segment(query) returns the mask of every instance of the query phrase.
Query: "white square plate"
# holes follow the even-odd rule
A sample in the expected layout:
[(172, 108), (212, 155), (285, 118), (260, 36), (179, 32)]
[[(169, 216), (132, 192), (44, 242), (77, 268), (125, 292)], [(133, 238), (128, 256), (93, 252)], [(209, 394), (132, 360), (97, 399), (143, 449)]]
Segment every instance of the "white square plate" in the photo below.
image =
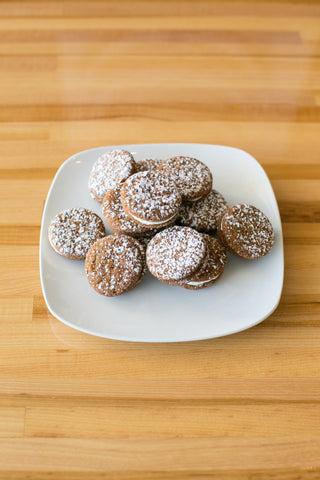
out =
[[(230, 147), (200, 144), (147, 144), (103, 147), (81, 152), (68, 159), (59, 169), (50, 188), (43, 213), (40, 243), (40, 270), (43, 293), (49, 310), (57, 318), (71, 327), (98, 336), (129, 341), (154, 342), (172, 342), (196, 340), (223, 336), (249, 328), (267, 318), (278, 305), (282, 291), (284, 266), (281, 222), (275, 196), (267, 176), (258, 162), (246, 152)], [(276, 239), (274, 247), (266, 257), (255, 261), (245, 260), (229, 255), (225, 272), (216, 284), (206, 289), (195, 291), (164, 285), (148, 274), (138, 287), (119, 297), (109, 298), (99, 295), (88, 284), (84, 271), (84, 261), (72, 261), (58, 255), (50, 246), (47, 235), (50, 220), (61, 210), (79, 206), (91, 209), (101, 216), (101, 206), (90, 197), (88, 190), (88, 177), (94, 161), (105, 151), (115, 148), (122, 148), (132, 152), (136, 159), (151, 158), (166, 158), (179, 155), (192, 156), (207, 164), (213, 174), (213, 187), (224, 195), (230, 205), (243, 202), (255, 205), (267, 215), (273, 224)], [(111, 233), (110, 228), (106, 225), (107, 231)]]

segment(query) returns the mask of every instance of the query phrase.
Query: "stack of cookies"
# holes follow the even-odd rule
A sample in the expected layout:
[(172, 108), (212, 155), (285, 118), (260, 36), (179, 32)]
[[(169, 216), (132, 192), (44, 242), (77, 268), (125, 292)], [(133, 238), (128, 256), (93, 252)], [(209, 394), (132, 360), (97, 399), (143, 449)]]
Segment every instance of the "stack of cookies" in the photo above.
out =
[[(117, 296), (134, 288), (145, 276), (148, 268), (152, 275), (164, 283), (194, 290), (203, 289), (215, 283), (222, 274), (227, 261), (226, 251), (246, 259), (257, 259), (267, 255), (275, 241), (271, 223), (265, 215), (254, 206), (239, 204), (229, 208), (222, 194), (212, 188), (212, 175), (207, 166), (195, 158), (180, 156), (164, 160), (148, 159), (136, 161), (129, 152), (122, 150), (112, 150), (99, 157), (93, 166), (89, 179), (89, 191), (94, 200), (102, 204), (102, 214), (113, 231), (112, 235), (106, 235), (103, 222), (99, 216), (85, 208), (74, 208), (59, 213), (52, 221), (49, 228), (49, 239), (52, 246), (58, 253), (71, 259), (85, 259), (85, 271), (89, 283), (97, 292), (106, 296)], [(219, 238), (213, 237), (216, 232)]]

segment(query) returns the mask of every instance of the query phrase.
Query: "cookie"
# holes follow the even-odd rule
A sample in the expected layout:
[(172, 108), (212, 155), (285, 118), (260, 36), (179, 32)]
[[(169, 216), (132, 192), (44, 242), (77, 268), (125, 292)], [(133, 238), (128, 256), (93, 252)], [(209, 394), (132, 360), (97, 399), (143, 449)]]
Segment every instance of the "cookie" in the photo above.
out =
[(136, 172), (145, 171), (156, 170), (160, 165), (163, 161), (164, 160), (154, 159), (145, 159), (143, 160), (136, 160)]
[(270, 250), (274, 243), (274, 233), (272, 225), (268, 218), (256, 207), (246, 204), (238, 204), (228, 209), (222, 216), (218, 223), (217, 233), (221, 241), (230, 252), (240, 257), (248, 259), (257, 259), (266, 255)]
[(121, 198), (123, 207), (127, 215), (139, 224), (153, 228), (162, 227), (169, 225), (175, 220), (178, 215), (181, 202), (181, 196), (179, 191), (176, 186), (168, 176), (160, 172), (154, 171), (144, 171), (135, 174), (125, 181), (121, 188)]
[(84, 259), (90, 247), (99, 239), (106, 235), (104, 224), (100, 217), (90, 210), (83, 208), (71, 208), (61, 212), (54, 217), (50, 224), (48, 232), (49, 241), (54, 250), (61, 255), (71, 259), (79, 260)]
[(88, 185), (91, 196), (97, 201), (101, 203), (108, 190), (112, 189), (118, 184), (123, 182), (131, 175), (135, 172), (135, 162), (133, 156), (128, 152), (124, 150), (113, 150), (102, 154), (94, 164), (91, 171)]
[(149, 243), (147, 249), (147, 264), (151, 274), (165, 283), (184, 279), (197, 271), (204, 262), (207, 256), (207, 250), (206, 243), (202, 235), (197, 231), (187, 227), (174, 226), (164, 230), (153, 237)]
[(102, 205), (102, 212), (108, 223), (112, 229), (116, 233), (123, 234), (127, 234), (132, 236), (139, 237), (153, 232), (153, 229), (147, 226), (143, 226), (132, 219), (127, 215), (123, 208), (120, 195), (121, 191), (121, 185), (117, 185), (114, 189), (109, 190), (105, 196)]
[(203, 234), (208, 250), (208, 260), (197, 272), (187, 279), (176, 283), (178, 285), (186, 289), (199, 290), (211, 286), (219, 279), (223, 272), (227, 261), (227, 256), (226, 251), (222, 244), (216, 239), (206, 234)]
[(177, 156), (169, 159), (163, 162), (158, 169), (158, 170), (166, 173), (174, 181), (181, 192), (183, 201), (192, 202), (198, 201), (206, 197), (212, 189), (212, 175), (209, 169), (205, 164), (194, 158), (181, 156)]
[(176, 223), (181, 225), (188, 226), (202, 232), (210, 233), (216, 231), (218, 221), (223, 213), (228, 207), (227, 202), (221, 194), (215, 190), (212, 190), (204, 199), (193, 203), (186, 203), (181, 205), (178, 218), (177, 217)]
[(85, 270), (88, 281), (94, 290), (103, 295), (110, 297), (117, 296), (127, 292), (136, 286), (140, 279), (143, 272), (143, 260), (141, 247), (136, 240), (129, 236), (114, 234), (105, 237), (95, 242), (88, 252), (85, 261)]

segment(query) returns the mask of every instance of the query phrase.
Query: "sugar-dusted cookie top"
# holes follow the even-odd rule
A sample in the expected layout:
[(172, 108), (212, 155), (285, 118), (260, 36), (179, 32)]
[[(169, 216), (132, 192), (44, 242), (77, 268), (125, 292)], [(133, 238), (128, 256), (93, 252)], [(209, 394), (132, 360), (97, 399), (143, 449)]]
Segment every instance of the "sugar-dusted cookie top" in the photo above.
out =
[(108, 190), (115, 188), (120, 183), (124, 181), (135, 172), (135, 162), (133, 156), (128, 152), (124, 150), (113, 150), (107, 152), (100, 156), (94, 164), (90, 173), (88, 186), (91, 196), (97, 201), (101, 203)]
[(238, 256), (248, 259), (257, 259), (266, 255), (270, 250), (274, 243), (274, 233), (272, 225), (270, 221), (262, 211), (255, 207), (247, 204), (238, 204), (229, 208), (222, 216), (218, 224), (218, 234), (222, 242), (230, 252)]
[(207, 249), (205, 241), (202, 234), (188, 227), (183, 227), (175, 226), (164, 230), (153, 237), (149, 243), (147, 249), (147, 264), (151, 273), (159, 279), (165, 281), (174, 281), (183, 279), (194, 273), (201, 265), (205, 260), (207, 253)]
[(212, 175), (208, 167), (202, 162), (192, 157), (178, 156), (177, 157), (173, 157), (165, 161), (159, 166), (158, 170), (164, 172), (170, 176), (180, 190), (184, 201), (193, 202), (198, 201), (206, 197), (212, 189)]
[(61, 212), (54, 217), (49, 226), (48, 234), (50, 243), (56, 252), (68, 258), (79, 260), (84, 259), (89, 249), (95, 241), (105, 236), (105, 228), (102, 220), (96, 213), (84, 208), (71, 208)]
[(134, 238), (124, 235), (115, 234), (107, 236), (102, 239), (95, 242), (88, 252), (85, 263), (85, 269), (87, 278), (90, 285), (99, 293), (106, 296), (117, 296), (130, 290), (139, 282), (143, 269), (142, 249)]
[(123, 207), (128, 216), (137, 222), (144, 226), (148, 226), (152, 228), (162, 227), (171, 224), (177, 217), (181, 203), (181, 196), (179, 190), (171, 179), (166, 175), (161, 172), (155, 171), (143, 171), (133, 175), (125, 181), (121, 188), (121, 198)]
[(204, 199), (197, 202), (189, 203), (185, 203), (181, 205), (178, 218), (176, 223), (186, 226), (192, 227), (199, 231), (208, 233), (216, 231), (218, 221), (224, 211), (226, 211), (228, 207), (227, 202), (221, 194), (215, 190), (212, 190)]

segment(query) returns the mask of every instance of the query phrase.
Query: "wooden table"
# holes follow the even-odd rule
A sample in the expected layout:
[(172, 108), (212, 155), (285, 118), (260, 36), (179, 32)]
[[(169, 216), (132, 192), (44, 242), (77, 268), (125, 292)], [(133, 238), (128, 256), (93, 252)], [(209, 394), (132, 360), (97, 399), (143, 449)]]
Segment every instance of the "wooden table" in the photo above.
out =
[[(320, 138), (320, 2), (313, 1), (252, 2), (176, 1), (8, 1), (0, 1), (0, 129), (1, 193), (0, 416), (0, 479), (138, 480), (143, 479), (295, 480), (320, 479), (320, 164), (319, 160)], [(269, 319), (249, 330), (226, 338), (178, 344), (138, 344), (100, 339), (72, 330), (49, 315), (41, 292), (38, 265), (38, 244), (41, 216), (48, 188), (59, 165), (76, 151), (103, 145), (149, 142), (196, 142), (229, 145), (242, 148), (257, 158), (269, 175), (280, 205), (285, 239), (285, 282), (281, 305)]]

